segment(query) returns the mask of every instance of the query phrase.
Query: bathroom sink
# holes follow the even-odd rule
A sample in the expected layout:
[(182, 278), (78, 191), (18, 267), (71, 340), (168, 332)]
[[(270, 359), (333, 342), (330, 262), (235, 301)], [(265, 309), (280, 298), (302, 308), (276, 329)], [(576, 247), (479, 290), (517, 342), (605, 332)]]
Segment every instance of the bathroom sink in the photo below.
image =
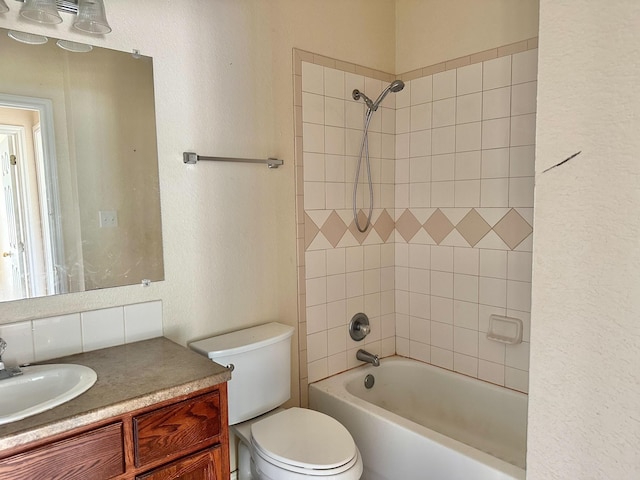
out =
[(53, 364), (22, 367), (23, 374), (8, 379), (0, 380), (0, 425), (23, 419), (42, 412), (60, 405), (78, 396), (90, 388), (98, 378), (96, 372), (88, 367), (72, 364)]

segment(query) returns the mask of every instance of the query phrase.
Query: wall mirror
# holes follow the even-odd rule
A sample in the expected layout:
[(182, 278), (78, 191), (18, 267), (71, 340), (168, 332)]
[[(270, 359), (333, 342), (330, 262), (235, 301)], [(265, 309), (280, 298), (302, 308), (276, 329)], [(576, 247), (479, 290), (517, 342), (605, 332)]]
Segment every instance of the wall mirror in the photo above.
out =
[(5, 301), (136, 284), (146, 280), (164, 280), (152, 58), (145, 56), (49, 39), (43, 44), (24, 43), (23, 33), (0, 29), (0, 155), (3, 193), (0, 198), (0, 301)]

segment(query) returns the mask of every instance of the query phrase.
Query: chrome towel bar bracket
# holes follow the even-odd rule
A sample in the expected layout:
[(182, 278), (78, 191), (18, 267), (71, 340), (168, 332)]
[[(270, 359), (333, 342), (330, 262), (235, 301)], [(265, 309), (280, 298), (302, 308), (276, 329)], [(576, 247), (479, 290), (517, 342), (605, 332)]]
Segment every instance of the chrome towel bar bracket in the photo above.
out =
[(186, 164), (195, 164), (199, 161), (218, 161), (229, 162), (252, 163), (266, 164), (270, 168), (277, 168), (284, 163), (282, 160), (276, 158), (260, 159), (235, 158), (219, 157), (211, 157), (201, 156), (194, 152), (183, 152), (183, 162)]

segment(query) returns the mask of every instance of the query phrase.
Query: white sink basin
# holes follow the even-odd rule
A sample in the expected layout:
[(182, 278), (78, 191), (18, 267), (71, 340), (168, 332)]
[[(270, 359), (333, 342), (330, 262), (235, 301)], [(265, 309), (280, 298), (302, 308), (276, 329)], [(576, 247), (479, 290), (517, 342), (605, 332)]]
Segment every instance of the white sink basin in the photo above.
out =
[(55, 407), (73, 399), (87, 390), (94, 384), (98, 377), (95, 371), (88, 367), (72, 364), (54, 364), (22, 367), (23, 374), (8, 379), (0, 380), (0, 425), (23, 419)]

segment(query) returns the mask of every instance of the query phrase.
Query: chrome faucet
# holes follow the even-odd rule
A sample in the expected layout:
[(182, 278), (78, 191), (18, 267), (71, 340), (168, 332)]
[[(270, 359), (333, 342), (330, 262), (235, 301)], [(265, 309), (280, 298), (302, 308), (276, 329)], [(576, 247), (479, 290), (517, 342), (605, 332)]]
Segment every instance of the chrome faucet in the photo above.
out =
[(376, 367), (380, 365), (380, 361), (378, 355), (372, 354), (362, 349), (359, 349), (356, 354), (356, 358), (361, 361), (369, 363)]
[(0, 380), (2, 380), (23, 374), (19, 367), (14, 367), (6, 368), (6, 367), (2, 359), (2, 355), (3, 355), (6, 349), (7, 345), (6, 341), (0, 337)]
[(2, 356), (3, 356), (6, 349), (7, 345), (6, 341), (4, 339), (0, 338), (0, 371), (4, 371), (5, 370), (5, 366), (3, 361), (2, 360)]

